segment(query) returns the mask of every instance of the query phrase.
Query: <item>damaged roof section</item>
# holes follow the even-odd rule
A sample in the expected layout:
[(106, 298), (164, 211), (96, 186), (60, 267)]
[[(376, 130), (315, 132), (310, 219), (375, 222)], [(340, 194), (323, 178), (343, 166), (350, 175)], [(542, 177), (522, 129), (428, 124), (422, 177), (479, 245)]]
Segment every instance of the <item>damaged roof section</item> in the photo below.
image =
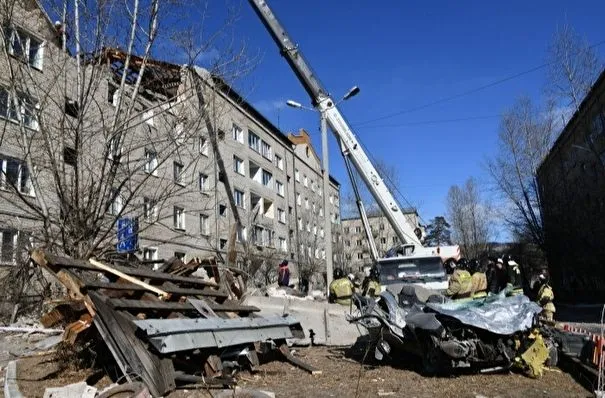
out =
[(105, 48), (102, 54), (102, 61), (107, 63), (113, 72), (114, 80), (118, 84), (121, 80), (123, 75), (126, 74), (126, 83), (130, 85), (135, 84), (140, 75), (143, 66), (145, 66), (141, 81), (141, 94), (152, 100), (159, 95), (163, 96), (167, 99), (175, 97), (178, 89), (182, 81), (182, 66), (161, 61), (150, 59), (145, 60), (144, 58), (131, 54), (128, 64), (128, 68), (126, 68), (126, 61), (128, 57), (128, 53), (116, 48)]

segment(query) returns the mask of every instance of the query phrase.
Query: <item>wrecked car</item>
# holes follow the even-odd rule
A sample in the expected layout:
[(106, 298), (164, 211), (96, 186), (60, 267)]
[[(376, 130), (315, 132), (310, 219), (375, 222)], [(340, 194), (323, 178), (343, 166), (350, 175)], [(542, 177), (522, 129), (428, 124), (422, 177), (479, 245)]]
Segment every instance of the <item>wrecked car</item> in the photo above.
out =
[(448, 373), (457, 368), (465, 368), (475, 371), (506, 369), (517, 365), (533, 377), (540, 376), (544, 364), (554, 365), (556, 358), (556, 345), (548, 335), (540, 332), (537, 315), (542, 309), (523, 295), (508, 297), (504, 294), (491, 296), (485, 299), (462, 302), (451, 301), (435, 291), (414, 285), (404, 285), (398, 296), (387, 290), (375, 300), (359, 296), (354, 298), (358, 311), (349, 317), (349, 322), (361, 325), (366, 329), (378, 360), (389, 357), (395, 360), (403, 354), (410, 354), (420, 359), (425, 375), (435, 375)]

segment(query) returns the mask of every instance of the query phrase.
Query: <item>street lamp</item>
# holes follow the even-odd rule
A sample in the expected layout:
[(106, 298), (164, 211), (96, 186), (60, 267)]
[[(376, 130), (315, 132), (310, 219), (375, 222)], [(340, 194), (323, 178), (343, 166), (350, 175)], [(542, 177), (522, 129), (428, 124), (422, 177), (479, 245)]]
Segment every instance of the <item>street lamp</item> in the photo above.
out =
[[(319, 111), (320, 115), (320, 124), (322, 143), (322, 169), (324, 209), (324, 226), (326, 239), (325, 244), (326, 269), (327, 277), (327, 283), (326, 290), (329, 297), (329, 287), (332, 281), (333, 269), (332, 238), (332, 220), (327, 215), (330, 203), (328, 198), (329, 192), (329, 165), (327, 127), (327, 121), (325, 111)], [(360, 91), (359, 86), (354, 86), (349, 90), (337, 104), (347, 100), (357, 95)], [(285, 105), (294, 108), (309, 110), (317, 110), (309, 108), (294, 100), (287, 100)]]

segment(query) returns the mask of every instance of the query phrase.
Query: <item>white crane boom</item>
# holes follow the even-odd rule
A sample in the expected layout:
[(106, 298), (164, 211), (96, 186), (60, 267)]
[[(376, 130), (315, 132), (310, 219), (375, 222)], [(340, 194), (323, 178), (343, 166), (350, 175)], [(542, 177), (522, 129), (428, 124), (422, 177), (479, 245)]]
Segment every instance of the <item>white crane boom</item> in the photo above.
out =
[(275, 41), (286, 60), (311, 98), (313, 106), (324, 115), (330, 128), (343, 148), (343, 153), (352, 163), (372, 194), (383, 213), (387, 218), (401, 241), (421, 248), (422, 244), (412, 228), (407, 221), (405, 215), (366, 154), (349, 125), (340, 112), (336, 104), (321, 84), (298, 48), (294, 44), (269, 7), (265, 0), (248, 0)]

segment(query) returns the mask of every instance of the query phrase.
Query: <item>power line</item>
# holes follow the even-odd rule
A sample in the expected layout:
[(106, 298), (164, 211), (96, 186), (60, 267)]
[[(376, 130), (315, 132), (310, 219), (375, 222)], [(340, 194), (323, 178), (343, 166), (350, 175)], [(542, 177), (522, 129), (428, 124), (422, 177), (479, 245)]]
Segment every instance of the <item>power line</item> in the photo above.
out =
[[(482, 86), (433, 101), (422, 105), (399, 111), (388, 114), (372, 119), (360, 122), (354, 123), (355, 126), (361, 126), (378, 121), (387, 119), (404, 114), (428, 108), (429, 107), (447, 102), (484, 90), (523, 76), (544, 68), (552, 64), (554, 62), (548, 62), (500, 79)], [(605, 43), (605, 39), (588, 47), (590, 48), (595, 48)]]
[(442, 124), (462, 122), (468, 121), (479, 120), (483, 120), (497, 118), (502, 116), (500, 115), (487, 115), (485, 116), (473, 116), (461, 118), (448, 119), (432, 120), (419, 121), (415, 122), (411, 122), (392, 124), (376, 125), (368, 126), (357, 128), (357, 130), (365, 130), (377, 128), (392, 128), (397, 127), (416, 126), (423, 125)]

